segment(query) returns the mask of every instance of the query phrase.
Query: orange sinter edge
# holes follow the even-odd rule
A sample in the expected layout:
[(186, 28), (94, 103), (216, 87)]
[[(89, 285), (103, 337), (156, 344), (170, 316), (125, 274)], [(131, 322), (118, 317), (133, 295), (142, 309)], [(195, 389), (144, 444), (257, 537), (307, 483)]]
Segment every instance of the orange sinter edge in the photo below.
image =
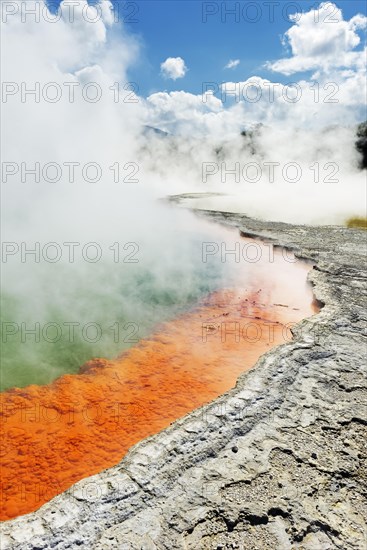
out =
[[(34, 511), (79, 480), (119, 463), (130, 447), (146, 437), (158, 432), (180, 417), (217, 397), (234, 386), (239, 375), (254, 365), (260, 356), (274, 346), (290, 340), (291, 336), (286, 324), (297, 322), (317, 311), (310, 292), (306, 306), (295, 308), (288, 305), (263, 303), (262, 292), (234, 288), (215, 292), (204, 299), (192, 310), (160, 326), (152, 336), (143, 340), (115, 360), (93, 359), (81, 367), (80, 374), (64, 375), (49, 385), (10, 389), (1, 394), (3, 421), (1, 448), (2, 470), (1, 520), (5, 520)], [(305, 283), (308, 268), (303, 273)]]

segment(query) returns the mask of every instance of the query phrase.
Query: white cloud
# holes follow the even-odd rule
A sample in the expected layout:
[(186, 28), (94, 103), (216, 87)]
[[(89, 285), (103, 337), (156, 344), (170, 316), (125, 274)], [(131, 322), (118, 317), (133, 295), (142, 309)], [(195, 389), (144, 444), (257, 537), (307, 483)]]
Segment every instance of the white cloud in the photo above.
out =
[(332, 125), (351, 125), (360, 122), (365, 116), (365, 107), (366, 81), (362, 71), (336, 69), (326, 75), (320, 74), (309, 80), (298, 80), (285, 84), (255, 76), (241, 82), (223, 82), (215, 96), (212, 92), (196, 95), (182, 91), (155, 93), (148, 97), (146, 103), (148, 123), (172, 133), (201, 137), (206, 136), (226, 137), (239, 134), (241, 130), (260, 122), (270, 127), (282, 127), (285, 123), (288, 127), (321, 128)]
[(224, 69), (231, 69), (236, 67), (240, 64), (240, 60), (238, 59), (234, 60), (230, 60), (225, 66)]
[[(308, 12), (290, 16), (291, 24), (282, 41), (290, 46), (291, 57), (277, 60), (267, 66), (273, 70), (288, 75), (309, 70), (314, 71), (309, 79), (293, 79), (289, 85), (264, 79), (255, 75), (242, 82), (225, 82), (218, 86), (215, 95), (196, 95), (184, 92), (153, 94), (146, 102), (149, 120), (170, 132), (200, 136), (212, 134), (221, 135), (232, 135), (246, 127), (259, 122), (271, 126), (282, 126), (285, 122), (289, 127), (320, 128), (333, 124), (352, 125), (365, 118), (365, 96), (366, 92), (365, 59), (366, 51), (354, 51), (361, 41), (357, 31), (367, 25), (367, 17), (357, 14), (348, 21), (344, 20), (342, 11), (330, 1)], [(234, 68), (240, 61), (231, 59), (224, 68)]]
[(325, 71), (338, 67), (352, 67), (361, 66), (364, 61), (364, 53), (352, 51), (360, 44), (360, 38), (356, 31), (367, 27), (367, 17), (359, 14), (347, 21), (344, 20), (342, 10), (330, 2), (323, 2), (318, 8), (305, 13), (298, 13), (289, 17), (295, 23), (284, 35), (283, 42), (289, 45), (292, 53), (292, 57), (278, 60), (266, 65), (274, 71), (289, 75), (302, 71), (321, 69)]
[(184, 77), (187, 71), (187, 68), (184, 61), (180, 56), (175, 58), (169, 57), (161, 65), (161, 70), (162, 74), (165, 78), (169, 78), (173, 80)]
[[(222, 120), (222, 116), (227, 116), (221, 100), (216, 97), (210, 92), (196, 95), (182, 91), (175, 91), (170, 93), (162, 92), (155, 93), (148, 97), (146, 103), (148, 123), (153, 126), (157, 126), (162, 129), (171, 133), (176, 133), (190, 135), (208, 135), (218, 130), (219, 135), (223, 133)], [(227, 131), (233, 128), (231, 124)]]

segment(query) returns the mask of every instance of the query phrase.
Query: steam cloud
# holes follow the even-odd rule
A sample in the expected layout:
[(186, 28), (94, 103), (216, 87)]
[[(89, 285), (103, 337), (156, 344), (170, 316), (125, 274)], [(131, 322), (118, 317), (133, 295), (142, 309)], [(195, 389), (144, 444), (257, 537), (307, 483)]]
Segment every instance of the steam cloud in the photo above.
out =
[[(4, 88), (3, 123), (3, 240), (7, 242), (98, 242), (105, 252), (114, 242), (139, 244), (139, 268), (106, 261), (96, 264), (63, 261), (47, 265), (13, 256), (4, 267), (5, 310), (9, 320), (60, 319), (109, 322), (117, 318), (130, 319), (137, 311), (146, 332), (155, 320), (169, 316), (173, 309), (157, 313), (153, 297), (166, 292), (175, 298), (167, 302), (186, 305), (198, 292), (210, 291), (210, 283), (200, 287), (206, 273), (197, 255), (192, 256), (192, 242), (208, 237), (209, 229), (184, 211), (178, 213), (156, 200), (171, 193), (212, 191), (226, 194), (198, 201), (199, 207), (238, 211), (268, 219), (309, 223), (342, 223), (347, 216), (363, 214), (365, 199), (364, 176), (359, 167), (360, 154), (355, 150), (355, 125), (362, 120), (365, 91), (364, 66), (358, 31), (366, 25), (366, 18), (358, 14), (347, 22), (339, 9), (335, 13), (336, 23), (328, 26), (322, 19), (324, 4), (320, 5), (318, 23), (315, 10), (292, 20), (286, 37), (293, 56), (267, 63), (272, 70), (288, 75), (307, 69), (314, 72), (309, 81), (299, 80), (295, 89), (256, 76), (238, 83), (208, 83), (198, 96), (184, 91), (154, 93), (145, 99), (137, 96), (133, 85), (129, 85), (129, 69), (139, 57), (139, 40), (128, 32), (121, 21), (116, 23), (110, 0), (102, 0), (94, 7), (80, 0), (71, 23), (68, 2), (60, 2), (60, 20), (52, 24), (45, 17), (21, 19), (21, 1), (3, 26), (2, 60)], [(298, 182), (285, 181), (283, 168), (289, 163), (297, 163), (302, 172)], [(27, 10), (38, 5), (53, 19), (45, 0), (27, 1)], [(170, 69), (171, 79), (185, 75), (185, 63)], [(278, 163), (272, 179), (268, 167), (269, 163)], [(90, 19), (101, 14), (93, 25), (84, 16), (87, 7)], [(147, 131), (147, 126), (157, 127), (168, 134)], [(308, 37), (311, 30), (317, 38), (317, 48)], [(336, 97), (338, 102), (325, 103), (325, 97)], [(257, 182), (252, 171), (262, 169)], [(252, 92), (262, 96), (254, 103)], [(182, 238), (193, 225), (193, 234)], [(293, 101), (299, 89), (302, 97)], [(18, 360), (26, 362), (25, 352)], [(147, 302), (153, 304), (147, 314)], [(115, 181), (117, 168), (120, 182)], [(84, 358), (77, 356), (75, 365)], [(322, 96), (315, 102), (316, 92)]]

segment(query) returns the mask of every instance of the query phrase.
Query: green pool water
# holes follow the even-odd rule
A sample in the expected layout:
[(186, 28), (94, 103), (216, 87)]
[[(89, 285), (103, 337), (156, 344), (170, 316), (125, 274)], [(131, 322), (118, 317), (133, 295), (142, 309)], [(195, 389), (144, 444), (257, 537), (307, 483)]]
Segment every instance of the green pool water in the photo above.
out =
[(204, 241), (222, 238), (220, 227), (208, 222), (208, 227), (201, 227), (196, 231), (189, 231), (184, 227), (175, 230), (173, 238), (169, 236), (160, 243), (158, 237), (151, 236), (141, 243), (138, 263), (116, 263), (108, 259), (92, 265), (84, 262), (48, 264), (19, 263), (16, 267), (18, 283), (13, 285), (14, 267), (3, 266), (5, 273), (1, 313), (2, 340), (1, 363), (1, 390), (33, 384), (45, 384), (66, 373), (76, 373), (84, 362), (94, 357), (114, 358), (146, 336), (160, 323), (171, 318), (193, 306), (203, 296), (229, 282), (233, 273), (233, 266), (219, 261), (202, 262), (202, 245)]

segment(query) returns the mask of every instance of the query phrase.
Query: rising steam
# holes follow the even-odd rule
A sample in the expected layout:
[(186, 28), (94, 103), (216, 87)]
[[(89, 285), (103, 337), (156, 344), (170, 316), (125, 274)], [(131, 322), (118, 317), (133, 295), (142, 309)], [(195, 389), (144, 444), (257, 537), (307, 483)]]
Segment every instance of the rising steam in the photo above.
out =
[[(185, 212), (178, 213), (156, 199), (183, 192), (215, 191), (226, 195), (198, 202), (199, 207), (239, 211), (266, 219), (308, 223), (341, 223), (350, 215), (362, 215), (365, 201), (364, 175), (359, 166), (360, 154), (355, 148), (355, 124), (361, 121), (360, 104), (364, 95), (362, 70), (355, 37), (366, 21), (361, 16), (347, 23), (339, 13), (340, 23), (349, 37), (343, 70), (331, 62), (318, 69), (310, 82), (300, 82), (304, 99), (295, 103), (285, 101), (280, 87), (272, 103), (263, 99), (256, 103), (236, 101), (228, 107), (223, 95), (230, 83), (196, 95), (184, 92), (158, 93), (144, 100), (128, 85), (129, 69), (139, 56), (139, 40), (114, 19), (110, 1), (100, 0), (100, 21), (91, 25), (82, 15), (87, 2), (80, 0), (71, 23), (66, 3), (61, 2), (60, 20), (52, 25), (42, 17), (37, 24), (31, 17), (22, 23), (20, 8), (3, 26), (3, 79), (6, 84), (3, 114), (3, 240), (15, 246), (5, 249), (8, 262), (3, 264), (4, 320), (17, 323), (74, 322), (97, 322), (106, 327), (118, 322), (138, 322), (143, 337), (157, 321), (170, 317), (202, 295), (217, 287), (228, 274), (222, 265), (212, 274), (201, 261), (201, 241), (215, 239), (215, 231)], [(60, 373), (60, 360), (72, 370), (93, 354), (77, 341), (71, 358), (68, 350), (57, 348), (55, 363), (45, 363), (43, 350), (9, 343), (5, 359), (5, 386), (30, 382), (29, 369), (39, 369), (37, 380), (45, 382)], [(317, 78), (322, 86), (333, 78), (340, 88), (339, 104), (314, 103), (309, 87)], [(96, 242), (102, 251), (102, 260), (93, 263), (80, 256), (84, 243)], [(62, 257), (55, 263), (43, 260), (43, 245), (52, 241), (62, 248)], [(136, 247), (138, 263), (114, 262), (113, 244), (120, 243), (124, 257)], [(94, 355), (121, 351), (121, 340), (114, 347), (111, 335), (92, 350)], [(286, 181), (283, 170), (288, 163), (296, 163), (302, 173), (296, 182)], [(69, 249), (64, 243), (77, 243), (75, 262), (70, 262)], [(22, 256), (22, 243), (37, 253)], [(146, 130), (149, 125), (163, 129), (167, 134)], [(269, 163), (277, 164), (273, 178), (268, 170)], [(294, 179), (293, 165), (285, 175)], [(47, 12), (47, 4), (41, 0), (37, 2)], [(308, 61), (305, 51), (298, 62)], [(18, 370), (13, 377), (11, 369), (15, 363)], [(264, 89), (265, 80), (255, 80)], [(295, 63), (284, 70), (295, 71)], [(273, 62), (274, 71), (282, 67)]]

